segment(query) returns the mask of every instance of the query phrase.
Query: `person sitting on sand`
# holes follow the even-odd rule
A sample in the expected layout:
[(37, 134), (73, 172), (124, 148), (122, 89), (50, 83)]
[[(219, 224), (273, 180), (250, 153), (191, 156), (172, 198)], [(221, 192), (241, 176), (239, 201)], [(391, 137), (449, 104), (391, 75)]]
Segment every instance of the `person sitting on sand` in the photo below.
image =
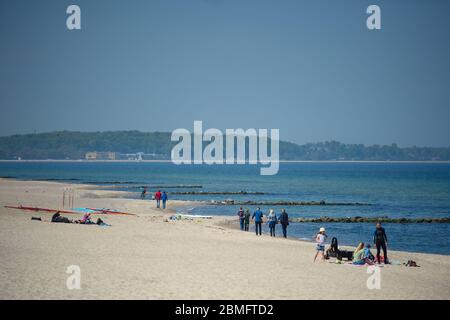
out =
[(366, 264), (373, 265), (375, 262), (375, 258), (371, 251), (370, 250), (371, 247), (370, 244), (366, 244), (365, 247), (364, 252), (364, 256), (366, 263)]
[(324, 250), (325, 252), (325, 242), (327, 237), (325, 228), (321, 227), (318, 234), (317, 234), (315, 238), (316, 244), (316, 253), (314, 259), (314, 263), (316, 260), (318, 255), (320, 254), (321, 256), (321, 260), (324, 261), (325, 261)]
[(248, 208), (245, 212), (244, 217), (244, 231), (249, 231), (250, 217), (251, 216), (250, 211)]
[(354, 253), (353, 264), (358, 265), (363, 265), (367, 264), (372, 265), (374, 260), (374, 257), (370, 250), (370, 244), (368, 244), (364, 245), (364, 243), (360, 243), (356, 249)]
[(362, 260), (363, 260), (364, 252), (364, 243), (362, 242), (360, 242), (356, 248), (353, 254), (353, 264), (364, 264)]
[(289, 219), (288, 215), (285, 210), (286, 209), (282, 209), (281, 215), (280, 215), (279, 219), (280, 225), (281, 223), (283, 236), (285, 239), (287, 236), (287, 227), (289, 224)]
[(68, 219), (67, 217), (63, 217), (60, 215), (60, 211), (57, 211), (52, 217), (51, 222), (58, 223), (72, 223), (72, 220)]
[(79, 220), (80, 225), (81, 224), (95, 224), (91, 219), (91, 213), (87, 212), (87, 214), (86, 212), (81, 220)]
[(255, 229), (256, 235), (260, 235), (262, 234), (262, 230), (263, 214), (259, 207), (258, 207), (256, 211), (253, 213), (252, 218), (253, 219), (255, 220)]
[(268, 217), (269, 227), (270, 232), (270, 236), (275, 237), (275, 229), (277, 221), (277, 217), (273, 209), (270, 209)]
[(162, 204), (162, 208), (165, 209), (166, 207), (166, 203), (168, 199), (168, 197), (166, 191), (163, 191), (162, 195), (161, 196)]

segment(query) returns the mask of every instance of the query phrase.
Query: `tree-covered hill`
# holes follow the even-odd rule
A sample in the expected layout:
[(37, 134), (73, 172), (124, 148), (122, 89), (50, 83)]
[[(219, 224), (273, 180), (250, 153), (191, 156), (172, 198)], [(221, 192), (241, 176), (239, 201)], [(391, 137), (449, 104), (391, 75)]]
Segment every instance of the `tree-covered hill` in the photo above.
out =
[[(38, 160), (47, 159), (84, 159), (86, 152), (93, 151), (105, 152), (110, 151), (124, 154), (141, 152), (151, 154), (155, 154), (157, 159), (170, 159), (170, 152), (174, 143), (170, 141), (170, 133), (164, 132), (157, 132), (147, 133), (136, 131), (84, 132), (59, 131), (58, 132), (18, 135), (0, 137), (0, 159), (5, 160), (21, 158), (22, 159), (34, 159)], [(302, 145), (280, 141), (280, 160), (371, 160), (412, 161), (450, 161), (450, 148), (411, 147), (401, 148), (396, 145), (382, 146), (378, 145), (366, 146), (359, 144), (343, 144), (335, 141), (315, 143), (310, 143)]]

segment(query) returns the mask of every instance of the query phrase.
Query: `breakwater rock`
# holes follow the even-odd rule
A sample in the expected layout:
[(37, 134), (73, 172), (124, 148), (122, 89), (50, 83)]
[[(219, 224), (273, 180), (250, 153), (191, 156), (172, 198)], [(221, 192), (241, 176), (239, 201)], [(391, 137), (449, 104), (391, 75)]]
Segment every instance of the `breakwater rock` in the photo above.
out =
[(251, 200), (247, 201), (238, 201), (230, 199), (229, 200), (217, 201), (210, 201), (209, 204), (216, 205), (227, 205), (258, 206), (369, 206), (372, 205), (367, 203), (349, 202), (325, 202), (324, 200), (318, 201), (255, 201)]
[(176, 191), (174, 192), (170, 192), (170, 194), (183, 195), (265, 195), (265, 193), (261, 192), (257, 192), (237, 191), (233, 192), (233, 191), (216, 192), (212, 191), (211, 192), (205, 191)]
[(378, 217), (363, 217), (359, 216), (351, 217), (325, 217), (313, 218), (294, 218), (290, 219), (291, 222), (304, 223), (374, 223), (378, 222), (387, 223), (450, 223), (450, 217), (438, 218), (391, 218), (386, 216)]

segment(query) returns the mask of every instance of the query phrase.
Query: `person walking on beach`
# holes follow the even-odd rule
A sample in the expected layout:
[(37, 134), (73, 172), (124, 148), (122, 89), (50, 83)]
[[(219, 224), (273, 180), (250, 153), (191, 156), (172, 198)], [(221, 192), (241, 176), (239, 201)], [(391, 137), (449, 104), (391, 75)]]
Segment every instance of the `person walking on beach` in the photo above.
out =
[(238, 212), (237, 214), (239, 218), (240, 228), (243, 232), (244, 230), (244, 216), (245, 214), (243, 208), (241, 207)]
[(317, 234), (315, 238), (316, 244), (316, 253), (314, 259), (314, 263), (316, 260), (318, 255), (321, 254), (321, 260), (324, 261), (325, 259), (324, 253), (325, 249), (325, 243), (327, 236), (325, 232), (325, 228), (321, 227), (318, 234)]
[(377, 253), (376, 252), (377, 260), (379, 265), (381, 261), (380, 258), (380, 254), (381, 248), (383, 251), (384, 263), (387, 264), (389, 263), (387, 255), (387, 242), (388, 242), (386, 233), (384, 228), (382, 227), (380, 222), (376, 223), (376, 228), (373, 235), (373, 240), (375, 247), (376, 245)]
[(162, 208), (165, 209), (166, 207), (166, 203), (168, 199), (167, 193), (164, 190), (161, 196), (162, 204)]
[(258, 207), (256, 211), (253, 213), (252, 218), (253, 219), (255, 220), (255, 229), (256, 235), (260, 235), (262, 234), (262, 230), (263, 214), (259, 207)]
[(269, 225), (270, 235), (271, 237), (275, 237), (275, 229), (277, 221), (277, 217), (273, 209), (270, 209), (268, 217)]
[(147, 192), (147, 187), (144, 187), (141, 193), (141, 199), (144, 200)]
[(244, 229), (247, 233), (249, 231), (250, 217), (251, 216), (250, 211), (248, 208), (245, 212), (244, 217)]
[(160, 208), (160, 204), (162, 195), (160, 190), (159, 190), (155, 193), (154, 197), (156, 201), (157, 207), (158, 208)]
[(285, 238), (287, 238), (287, 227), (289, 224), (289, 219), (288, 215), (285, 210), (286, 209), (282, 209), (282, 212), (279, 218), (279, 221), (282, 227), (282, 231), (284, 239)]

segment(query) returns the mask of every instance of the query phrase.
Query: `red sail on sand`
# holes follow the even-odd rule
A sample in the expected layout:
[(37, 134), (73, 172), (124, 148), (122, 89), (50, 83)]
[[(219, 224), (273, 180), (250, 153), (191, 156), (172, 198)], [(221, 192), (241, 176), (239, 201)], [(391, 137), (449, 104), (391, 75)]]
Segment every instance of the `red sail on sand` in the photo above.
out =
[(88, 208), (89, 209), (95, 211), (99, 214), (109, 214), (126, 215), (135, 215), (135, 214), (124, 212), (117, 211), (108, 209)]
[[(71, 214), (80, 214), (80, 212), (69, 211), (63, 210), (44, 208), (35, 207), (19, 206), (3, 206), (6, 208), (22, 210), (26, 211), (43, 212), (54, 213), (59, 211), (60, 213)], [(91, 214), (105, 214), (126, 215), (135, 215), (135, 214), (123, 212), (108, 210), (102, 210), (96, 211), (95, 212), (96, 209), (92, 209), (95, 211)]]

